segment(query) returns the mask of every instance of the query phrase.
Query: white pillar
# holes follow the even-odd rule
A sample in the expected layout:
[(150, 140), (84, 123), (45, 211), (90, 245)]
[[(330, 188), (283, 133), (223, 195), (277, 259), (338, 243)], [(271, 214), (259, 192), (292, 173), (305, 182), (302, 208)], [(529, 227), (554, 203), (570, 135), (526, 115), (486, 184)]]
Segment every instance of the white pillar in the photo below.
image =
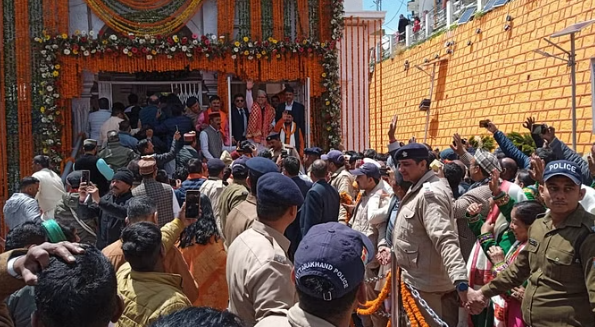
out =
[(480, 12), (481, 11), (483, 7), (482, 4), (482, 0), (477, 0), (477, 12)]
[[(424, 18), (425, 26), (425, 38), (427, 38), (430, 36), (431, 32), (431, 16), (429, 12), (427, 13), (426, 13)], [(482, 0), (477, 0), (480, 1)]]
[(405, 44), (406, 46), (410, 46), (411, 44), (413, 33), (411, 24), (406, 26), (405, 37)]
[[(452, 13), (453, 9), (452, 1), (447, 1), (446, 4), (446, 27), (447, 29), (450, 28), (450, 27), (453, 22), (453, 17)], [(477, 0), (480, 1), (482, 0)]]

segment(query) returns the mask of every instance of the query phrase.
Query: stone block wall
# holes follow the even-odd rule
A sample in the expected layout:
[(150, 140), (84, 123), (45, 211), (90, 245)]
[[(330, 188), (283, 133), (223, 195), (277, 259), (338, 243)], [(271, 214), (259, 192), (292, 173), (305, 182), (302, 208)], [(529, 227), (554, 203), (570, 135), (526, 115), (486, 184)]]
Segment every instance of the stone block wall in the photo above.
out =
[[(370, 141), (373, 148), (384, 151), (388, 142), (387, 129), (393, 114), (399, 114), (397, 138), (404, 141), (413, 136), (423, 143), (426, 121), (426, 113), (417, 109), (421, 100), (428, 97), (431, 78), (413, 66), (418, 65), (431, 75), (433, 62), (436, 70), (428, 130), (428, 144), (443, 149), (450, 144), (454, 133), (460, 133), (463, 137), (490, 134), (485, 128), (479, 128), (479, 120), (490, 119), (504, 132), (529, 132), (521, 126), (526, 117), (533, 116), (539, 121), (555, 127), (559, 138), (571, 145), (571, 89), (570, 68), (565, 62), (535, 53), (536, 48), (558, 55), (562, 53), (542, 39), (575, 23), (595, 19), (595, 0), (514, 0), (506, 5), (491, 11), (483, 16), (412, 48), (377, 65), (374, 74), (381, 74), (382, 78), (370, 77)], [(594, 139), (592, 131), (592, 113), (591, 58), (595, 58), (595, 23), (579, 32), (576, 37), (577, 87), (577, 152), (587, 151)], [(563, 36), (552, 40), (566, 49), (570, 49), (570, 36)], [(507, 15), (512, 16), (512, 21), (506, 22)], [(405, 69), (406, 60), (410, 68)]]

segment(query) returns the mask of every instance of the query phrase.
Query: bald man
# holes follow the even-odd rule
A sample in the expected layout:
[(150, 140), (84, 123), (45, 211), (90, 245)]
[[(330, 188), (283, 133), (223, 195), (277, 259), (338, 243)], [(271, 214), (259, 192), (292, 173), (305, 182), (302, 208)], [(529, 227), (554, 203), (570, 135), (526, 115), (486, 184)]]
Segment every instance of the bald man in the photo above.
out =
[(502, 168), (502, 173), (501, 171), (500, 177), (504, 180), (511, 181), (509, 182), (514, 182), (518, 169), (517, 163), (513, 159), (506, 157), (499, 159), (500, 164)]

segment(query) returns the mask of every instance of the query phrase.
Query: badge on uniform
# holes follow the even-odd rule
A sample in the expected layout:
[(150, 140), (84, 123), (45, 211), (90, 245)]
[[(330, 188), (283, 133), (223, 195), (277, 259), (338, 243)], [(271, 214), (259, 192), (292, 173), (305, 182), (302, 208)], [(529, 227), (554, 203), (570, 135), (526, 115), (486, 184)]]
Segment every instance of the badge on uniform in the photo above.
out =
[(281, 263), (286, 263), (286, 257), (281, 255), (276, 254), (273, 259), (275, 261)]
[(537, 246), (538, 244), (538, 243), (535, 239), (531, 238), (529, 240), (529, 244), (532, 246)]
[(434, 197), (435, 195), (431, 188), (431, 183), (427, 182), (423, 184), (423, 186), (424, 196), (429, 197)]

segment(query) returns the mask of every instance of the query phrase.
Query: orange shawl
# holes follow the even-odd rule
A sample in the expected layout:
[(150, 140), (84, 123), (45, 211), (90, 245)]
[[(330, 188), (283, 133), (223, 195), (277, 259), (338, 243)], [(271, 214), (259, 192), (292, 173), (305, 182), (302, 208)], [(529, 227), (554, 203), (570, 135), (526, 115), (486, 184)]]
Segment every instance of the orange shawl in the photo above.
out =
[(191, 273), (198, 286), (199, 292), (198, 299), (193, 302), (193, 306), (199, 307), (206, 306), (221, 310), (227, 309), (229, 297), (226, 276), (226, 254), (223, 243), (220, 239), (215, 243), (214, 236), (207, 245), (194, 244), (185, 248), (179, 248), (189, 267)]
[(268, 135), (272, 130), (272, 124), (275, 118), (276, 112), (274, 108), (267, 103), (265, 107), (264, 115), (265, 115), (263, 120), (261, 108), (256, 101), (251, 108), (246, 137), (248, 139), (252, 139), (254, 142), (259, 143), (263, 142)]

